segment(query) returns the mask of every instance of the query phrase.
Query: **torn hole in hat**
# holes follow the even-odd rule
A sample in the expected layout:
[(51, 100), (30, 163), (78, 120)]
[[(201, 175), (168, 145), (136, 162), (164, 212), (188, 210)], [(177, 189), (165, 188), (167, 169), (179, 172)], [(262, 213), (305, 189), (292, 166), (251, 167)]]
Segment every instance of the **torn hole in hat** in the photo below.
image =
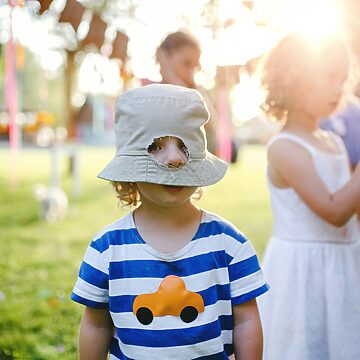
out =
[(175, 136), (168, 135), (154, 138), (152, 143), (147, 147), (147, 150), (152, 159), (159, 165), (171, 169), (177, 169), (181, 168), (188, 163), (189, 159), (189, 151), (182, 139)]

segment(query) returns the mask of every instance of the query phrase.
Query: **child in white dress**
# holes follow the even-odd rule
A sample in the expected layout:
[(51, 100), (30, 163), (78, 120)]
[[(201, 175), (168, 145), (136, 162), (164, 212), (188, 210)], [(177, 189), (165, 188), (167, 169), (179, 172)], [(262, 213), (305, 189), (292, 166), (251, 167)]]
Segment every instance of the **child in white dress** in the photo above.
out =
[(360, 360), (360, 239), (354, 214), (360, 207), (360, 166), (356, 167), (351, 177), (346, 151), (341, 140), (337, 135), (319, 130), (319, 119), (333, 112), (341, 99), (346, 87), (350, 67), (349, 54), (345, 43), (336, 36), (323, 38), (321, 42), (315, 43), (299, 33), (290, 33), (270, 53), (264, 64), (262, 81), (268, 92), (264, 107), (268, 114), (284, 122), (282, 129), (268, 144), (268, 166), (267, 175), (274, 221), (273, 232), (263, 260), (263, 269), (271, 290), (268, 296), (259, 299), (260, 312), (264, 330), (264, 360)]

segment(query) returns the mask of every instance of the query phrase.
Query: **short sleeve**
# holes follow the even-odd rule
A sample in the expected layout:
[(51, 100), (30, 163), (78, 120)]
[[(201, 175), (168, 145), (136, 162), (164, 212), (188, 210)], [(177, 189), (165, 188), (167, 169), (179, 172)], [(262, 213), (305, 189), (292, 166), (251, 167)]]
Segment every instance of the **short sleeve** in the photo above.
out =
[(108, 308), (109, 296), (109, 279), (108, 262), (109, 246), (107, 240), (106, 234), (100, 238), (92, 241), (92, 242), (87, 249), (82, 263), (80, 267), (78, 278), (70, 297), (74, 301), (89, 307), (100, 309), (104, 308)]
[(232, 305), (235, 305), (243, 303), (253, 299), (268, 291), (269, 287), (265, 281), (256, 253), (250, 241), (247, 240), (242, 234), (238, 233), (229, 243), (228, 255), (230, 256), (229, 273), (231, 296)]

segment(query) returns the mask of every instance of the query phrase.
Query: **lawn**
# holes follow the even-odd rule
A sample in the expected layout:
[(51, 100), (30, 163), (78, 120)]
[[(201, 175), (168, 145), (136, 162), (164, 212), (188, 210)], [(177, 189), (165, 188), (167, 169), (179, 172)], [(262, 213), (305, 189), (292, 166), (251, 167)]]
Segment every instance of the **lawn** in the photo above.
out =
[[(2, 148), (0, 155), (0, 359), (73, 360), (77, 358), (77, 332), (82, 310), (81, 306), (69, 301), (69, 295), (76, 278), (79, 265), (85, 250), (93, 235), (103, 227), (125, 213), (119, 207), (109, 185), (105, 182), (95, 178), (96, 174), (113, 155), (113, 149), (93, 148), (80, 148), (82, 193), (78, 199), (71, 195), (71, 178), (68, 173), (66, 158), (62, 159), (61, 170), (62, 183), (70, 199), (70, 210), (67, 218), (51, 225), (38, 219), (38, 205), (32, 194), (34, 183), (49, 183), (50, 153), (45, 150), (23, 150), (19, 156), (19, 181), (16, 191), (10, 187), (10, 158), (8, 150)], [(260, 256), (263, 252), (271, 227), (271, 215), (265, 179), (265, 153), (263, 147), (252, 145), (244, 148), (237, 164), (232, 166), (224, 180), (207, 189), (199, 204), (204, 208), (216, 213), (231, 221), (251, 239)]]

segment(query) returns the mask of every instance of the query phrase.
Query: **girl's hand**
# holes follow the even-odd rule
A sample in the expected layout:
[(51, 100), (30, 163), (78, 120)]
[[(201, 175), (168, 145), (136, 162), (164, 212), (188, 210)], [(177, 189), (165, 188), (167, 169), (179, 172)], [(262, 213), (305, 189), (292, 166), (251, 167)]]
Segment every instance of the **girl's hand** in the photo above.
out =
[(354, 176), (360, 176), (360, 161), (355, 167), (353, 172)]
[[(360, 178), (360, 161), (355, 167), (354, 169), (353, 176), (356, 177)], [(356, 209), (357, 217), (360, 224), (360, 200), (359, 203), (356, 205)]]

